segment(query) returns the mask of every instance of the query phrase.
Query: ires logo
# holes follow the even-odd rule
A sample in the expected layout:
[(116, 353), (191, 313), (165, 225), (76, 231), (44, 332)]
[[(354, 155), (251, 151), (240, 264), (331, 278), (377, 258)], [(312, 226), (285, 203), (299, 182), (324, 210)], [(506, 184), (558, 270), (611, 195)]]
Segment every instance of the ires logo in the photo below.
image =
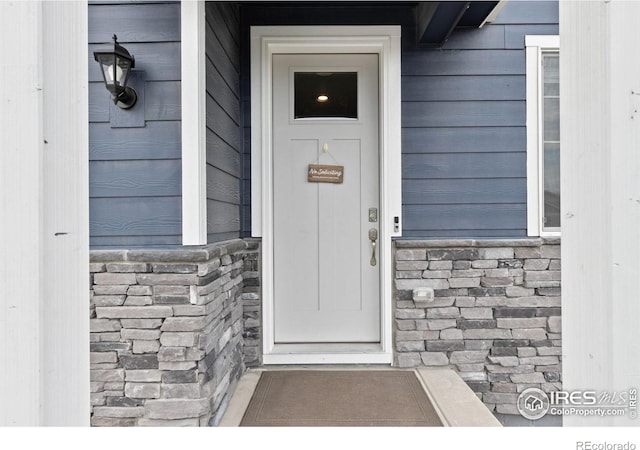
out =
[(551, 404), (556, 406), (571, 405), (579, 405), (590, 406), (598, 404), (598, 397), (596, 391), (575, 391), (571, 392), (563, 391), (556, 391), (548, 393)]
[(620, 416), (627, 415), (632, 419), (637, 419), (637, 389), (633, 388), (626, 391), (597, 391), (593, 390), (555, 391), (546, 393), (536, 388), (529, 388), (521, 393), (517, 401), (517, 407), (522, 416), (531, 420), (537, 420), (547, 414), (554, 415), (569, 415), (592, 416)]

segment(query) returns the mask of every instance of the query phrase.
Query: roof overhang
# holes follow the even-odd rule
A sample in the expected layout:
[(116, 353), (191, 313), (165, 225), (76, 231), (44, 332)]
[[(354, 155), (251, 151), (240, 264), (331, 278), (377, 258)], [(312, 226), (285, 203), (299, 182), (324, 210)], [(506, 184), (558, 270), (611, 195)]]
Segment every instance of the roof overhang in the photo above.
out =
[(446, 42), (455, 28), (478, 28), (495, 18), (506, 2), (502, 1), (455, 1), (433, 2), (419, 2), (417, 8), (417, 37), (418, 43), (433, 47), (440, 47)]

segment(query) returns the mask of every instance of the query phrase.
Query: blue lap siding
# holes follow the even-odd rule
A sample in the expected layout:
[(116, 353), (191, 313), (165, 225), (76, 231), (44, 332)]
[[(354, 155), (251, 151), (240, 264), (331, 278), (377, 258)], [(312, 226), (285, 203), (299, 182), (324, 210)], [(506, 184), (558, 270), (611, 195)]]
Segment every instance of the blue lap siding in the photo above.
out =
[[(88, 11), (89, 27), (89, 122), (90, 243), (93, 248), (181, 245), (181, 175), (180, 8), (179, 2), (165, 3), (138, 3), (90, 2)], [(93, 61), (93, 50), (105, 47), (114, 33), (136, 59), (136, 70), (144, 71), (146, 75), (144, 103), (133, 107), (144, 109), (145, 127), (110, 128), (110, 96), (103, 84), (98, 65)]]
[[(430, 49), (416, 44), (415, 4), (398, 2), (394, 4), (341, 5), (298, 7), (252, 5), (241, 6), (244, 43), (242, 79), (244, 108), (250, 107), (248, 32), (250, 25), (355, 24), (402, 25), (402, 159), (404, 236), (410, 238), (469, 237), (526, 237), (526, 154), (525, 61), (524, 38), (525, 34), (558, 34), (558, 2), (508, 2), (494, 23), (485, 25), (482, 29), (456, 29), (442, 49)], [(243, 194), (243, 235), (250, 234), (250, 196)], [(245, 160), (250, 158), (250, 131), (248, 121), (245, 125)], [(249, 172), (244, 172), (245, 193), (250, 185)]]
[[(558, 3), (551, 1), (511, 1), (503, 8), (496, 20), (480, 29), (456, 29), (442, 48), (434, 49), (416, 44), (416, 2), (336, 2), (321, 5), (315, 2), (276, 3), (258, 2), (210, 2), (206, 3), (207, 127), (207, 184), (208, 242), (214, 242), (251, 235), (250, 63), (249, 30), (251, 25), (402, 25), (402, 168), (404, 236), (408, 238), (473, 237), (526, 237), (526, 89), (524, 36), (532, 34), (558, 34)], [(109, 96), (101, 82), (96, 62), (90, 61), (90, 185), (91, 243), (93, 247), (173, 246), (181, 244), (180, 27), (180, 3), (92, 2), (89, 8), (89, 52), (108, 40), (114, 32), (136, 57), (137, 68), (146, 72), (145, 103), (145, 128), (111, 128), (109, 124)]]
[(508, 2), (495, 21), (479, 29), (456, 30), (442, 49), (430, 50), (403, 47), (402, 80), (403, 203), (404, 236), (408, 238), (485, 237), (526, 237), (526, 86), (524, 36), (528, 34), (558, 34), (558, 2)]
[(207, 141), (207, 229), (208, 243), (219, 242), (240, 236), (240, 215), (241, 193), (242, 157), (240, 86), (240, 38), (239, 5), (231, 3), (209, 2), (206, 6), (206, 47), (207, 101), (206, 105)]

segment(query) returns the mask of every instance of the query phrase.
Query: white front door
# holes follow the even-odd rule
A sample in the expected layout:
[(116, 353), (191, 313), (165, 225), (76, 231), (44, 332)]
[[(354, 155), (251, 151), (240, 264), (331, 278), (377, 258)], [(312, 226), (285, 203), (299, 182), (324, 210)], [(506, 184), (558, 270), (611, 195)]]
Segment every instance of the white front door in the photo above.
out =
[[(274, 343), (376, 343), (381, 342), (379, 224), (380, 209), (379, 192), (379, 105), (378, 54), (275, 54), (273, 58), (273, 149)], [(333, 166), (325, 169), (330, 172), (343, 172), (341, 182), (324, 182), (321, 168), (316, 168), (319, 179), (309, 178), (310, 165)]]

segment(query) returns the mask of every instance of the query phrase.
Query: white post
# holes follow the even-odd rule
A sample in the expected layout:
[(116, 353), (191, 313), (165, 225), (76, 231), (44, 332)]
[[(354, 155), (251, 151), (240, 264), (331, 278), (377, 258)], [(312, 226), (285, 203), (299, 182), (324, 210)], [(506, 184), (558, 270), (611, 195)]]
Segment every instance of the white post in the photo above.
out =
[(181, 0), (181, 46), (182, 144), (182, 245), (202, 245), (207, 243), (206, 161), (206, 72), (205, 49), (205, 3), (201, 0)]
[(88, 425), (90, 404), (89, 391), (88, 177), (87, 10), (86, 2), (0, 2), (0, 27), (7, 38), (0, 40), (0, 54), (7, 55), (0, 60), (0, 192), (0, 391), (0, 426)]
[[(563, 371), (564, 391), (585, 390), (626, 392), (631, 388), (640, 388), (640, 303), (638, 289), (640, 278), (640, 56), (640, 29), (636, 26), (640, 13), (640, 3), (617, 1), (560, 2), (560, 58), (562, 169)], [(638, 420), (631, 420), (628, 413), (621, 417), (595, 417), (565, 416), (563, 425), (639, 425)]]

